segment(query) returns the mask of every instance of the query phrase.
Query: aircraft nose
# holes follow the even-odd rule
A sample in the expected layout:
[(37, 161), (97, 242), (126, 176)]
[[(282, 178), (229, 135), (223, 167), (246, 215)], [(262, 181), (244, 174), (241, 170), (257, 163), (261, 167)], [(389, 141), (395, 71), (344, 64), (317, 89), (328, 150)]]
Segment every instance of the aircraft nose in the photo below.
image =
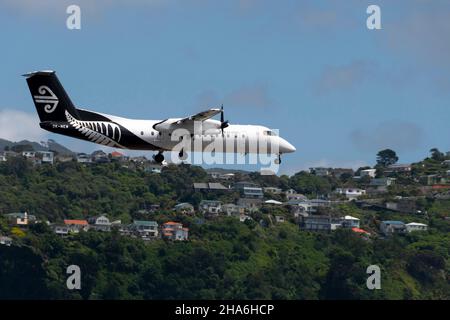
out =
[(296, 148), (291, 144), (289, 142), (282, 138), (280, 138), (280, 153), (292, 153), (296, 151)]

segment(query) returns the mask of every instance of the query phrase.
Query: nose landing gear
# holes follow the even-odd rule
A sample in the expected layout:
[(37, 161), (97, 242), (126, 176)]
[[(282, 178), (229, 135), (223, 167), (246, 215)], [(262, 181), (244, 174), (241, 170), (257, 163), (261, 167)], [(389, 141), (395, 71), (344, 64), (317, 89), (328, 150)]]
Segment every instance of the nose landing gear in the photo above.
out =
[(276, 158), (274, 161), (274, 163), (278, 165), (279, 164), (281, 164), (281, 154), (278, 154), (277, 160)]
[(182, 160), (186, 160), (187, 158), (187, 153), (185, 152), (184, 151), (182, 148), (178, 154), (179, 159)]

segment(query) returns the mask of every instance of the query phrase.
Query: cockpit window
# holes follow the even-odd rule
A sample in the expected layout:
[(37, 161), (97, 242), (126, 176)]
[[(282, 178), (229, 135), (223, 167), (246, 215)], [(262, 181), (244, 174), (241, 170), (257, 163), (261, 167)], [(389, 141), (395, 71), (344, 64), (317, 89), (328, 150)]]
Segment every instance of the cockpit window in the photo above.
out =
[(269, 136), (276, 136), (276, 133), (272, 131), (268, 130), (263, 131), (263, 134)]

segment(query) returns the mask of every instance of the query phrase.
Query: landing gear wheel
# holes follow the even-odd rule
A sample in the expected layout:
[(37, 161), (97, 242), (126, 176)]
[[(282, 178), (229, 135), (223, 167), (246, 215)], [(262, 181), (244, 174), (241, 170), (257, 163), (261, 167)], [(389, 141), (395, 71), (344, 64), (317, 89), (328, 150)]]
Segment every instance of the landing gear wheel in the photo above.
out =
[(164, 160), (164, 155), (161, 153), (159, 153), (155, 155), (154, 158), (155, 162), (159, 163), (160, 165)]
[(277, 159), (274, 160), (274, 163), (278, 165), (279, 164), (281, 164), (281, 154), (279, 154)]

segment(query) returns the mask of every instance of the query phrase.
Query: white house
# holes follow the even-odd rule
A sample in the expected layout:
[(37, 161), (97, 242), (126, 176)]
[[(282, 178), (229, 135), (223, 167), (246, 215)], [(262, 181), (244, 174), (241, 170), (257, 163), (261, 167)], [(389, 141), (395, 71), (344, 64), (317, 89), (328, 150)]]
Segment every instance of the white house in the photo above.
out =
[(144, 238), (154, 238), (158, 236), (158, 224), (156, 221), (152, 221), (134, 220), (133, 224), (130, 227), (131, 231), (132, 230), (140, 236)]
[(427, 231), (428, 227), (428, 225), (421, 223), (412, 222), (405, 225), (406, 226), (406, 230), (407, 232), (418, 231)]
[(343, 217), (341, 217), (342, 225), (343, 227), (352, 228), (360, 228), (360, 219), (358, 218), (347, 215)]
[(40, 151), (39, 154), (42, 158), (42, 163), (48, 163), (53, 164), (54, 162), (54, 153), (50, 151)]
[(0, 243), (1, 245), (10, 246), (12, 245), (12, 238), (5, 236), (0, 236)]
[(357, 188), (338, 188), (334, 191), (338, 194), (345, 195), (345, 197), (349, 200), (356, 200), (357, 198), (366, 194), (366, 190)]
[(371, 178), (375, 178), (376, 174), (376, 169), (365, 169), (360, 171), (360, 177), (362, 178), (367, 176)]
[(330, 170), (329, 168), (319, 167), (312, 167), (314, 168), (310, 168), (310, 173), (315, 175), (318, 176), (326, 176), (330, 175)]
[(89, 220), (89, 223), (92, 225), (95, 230), (102, 231), (110, 231), (111, 229), (111, 225), (110, 221), (106, 216), (102, 215), (101, 216), (93, 217), (92, 216)]
[(277, 194), (281, 194), (282, 192), (281, 188), (273, 187), (264, 187), (263, 189), (265, 193)]
[(204, 214), (210, 214), (217, 215), (221, 212), (222, 208), (222, 203), (221, 201), (213, 200), (202, 200), (199, 205), (199, 207), (200, 211)]

